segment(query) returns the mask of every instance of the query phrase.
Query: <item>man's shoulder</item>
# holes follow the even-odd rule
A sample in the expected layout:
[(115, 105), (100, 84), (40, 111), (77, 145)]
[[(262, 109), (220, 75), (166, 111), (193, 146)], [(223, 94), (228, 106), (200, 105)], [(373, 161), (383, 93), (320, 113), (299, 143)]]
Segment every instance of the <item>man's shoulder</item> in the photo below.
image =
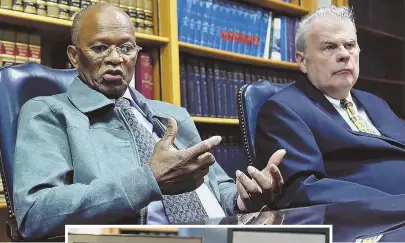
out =
[(59, 93), (61, 94), (57, 94), (48, 96), (40, 96), (32, 98), (26, 102), (23, 106), (21, 111), (24, 112), (30, 112), (36, 110), (34, 111), (41, 112), (47, 112), (56, 113), (62, 111), (66, 111), (77, 112), (77, 110), (73, 104), (72, 104), (68, 98), (67, 93)]
[(181, 120), (190, 117), (190, 115), (186, 109), (166, 102), (157, 100), (148, 100), (148, 102), (152, 109), (153, 109), (162, 113), (166, 115), (174, 118), (177, 120)]
[(297, 85), (296, 83), (293, 83), (275, 93), (265, 104), (266, 106), (274, 104), (272, 105), (278, 104), (292, 108), (297, 107), (307, 106), (306, 102), (310, 100), (308, 98), (305, 94)]

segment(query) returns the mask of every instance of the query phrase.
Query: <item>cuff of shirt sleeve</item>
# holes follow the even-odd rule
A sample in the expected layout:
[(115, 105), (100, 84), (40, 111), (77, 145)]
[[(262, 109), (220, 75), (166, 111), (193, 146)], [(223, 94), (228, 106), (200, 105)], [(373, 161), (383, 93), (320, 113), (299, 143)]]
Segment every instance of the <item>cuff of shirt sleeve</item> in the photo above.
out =
[(129, 173), (122, 177), (122, 184), (127, 196), (130, 203), (134, 211), (139, 211), (143, 208), (147, 206), (152, 202), (162, 200), (162, 195), (159, 187), (157, 182), (154, 177), (151, 169), (149, 165), (144, 165), (141, 167), (139, 167), (132, 170)]

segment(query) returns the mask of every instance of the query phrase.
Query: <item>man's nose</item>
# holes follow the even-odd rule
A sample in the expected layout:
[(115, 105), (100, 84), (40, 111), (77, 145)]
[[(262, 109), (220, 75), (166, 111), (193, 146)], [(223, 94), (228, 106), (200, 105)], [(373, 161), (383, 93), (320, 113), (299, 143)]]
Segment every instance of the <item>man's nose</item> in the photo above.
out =
[(344, 47), (339, 47), (337, 50), (337, 52), (336, 57), (338, 62), (347, 61), (350, 59), (350, 54), (348, 50)]
[(119, 53), (117, 49), (118, 48), (112, 48), (112, 49), (105, 59), (105, 61), (106, 61), (110, 62), (114, 64), (118, 64), (124, 61), (123, 60), (123, 59)]

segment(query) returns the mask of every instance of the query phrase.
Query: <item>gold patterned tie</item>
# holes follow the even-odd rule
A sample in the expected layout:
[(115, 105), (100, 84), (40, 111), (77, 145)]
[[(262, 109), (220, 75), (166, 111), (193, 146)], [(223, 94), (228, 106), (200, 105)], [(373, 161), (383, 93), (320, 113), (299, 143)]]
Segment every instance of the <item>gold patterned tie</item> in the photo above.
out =
[(353, 106), (353, 103), (345, 99), (344, 99), (340, 101), (343, 108), (344, 108), (348, 115), (350, 119), (357, 128), (359, 131), (368, 133), (372, 134), (377, 135), (377, 134), (367, 121), (360, 116), (355, 110)]

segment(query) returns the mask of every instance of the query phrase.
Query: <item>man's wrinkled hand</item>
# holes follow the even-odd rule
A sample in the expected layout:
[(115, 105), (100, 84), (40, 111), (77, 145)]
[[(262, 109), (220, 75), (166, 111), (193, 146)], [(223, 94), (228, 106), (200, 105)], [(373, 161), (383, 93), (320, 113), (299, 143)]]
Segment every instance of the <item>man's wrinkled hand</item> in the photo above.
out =
[(264, 206), (269, 205), (274, 201), (275, 195), (281, 191), (284, 182), (278, 167), (277, 167), (286, 153), (286, 151), (282, 149), (275, 152), (270, 158), (266, 167), (261, 171), (251, 166), (248, 167), (248, 172), (251, 177), (250, 178), (242, 172), (238, 170), (236, 173), (237, 189), (239, 193), (237, 200), (238, 209), (244, 212), (251, 212), (259, 210)]
[(215, 157), (208, 151), (219, 144), (222, 139), (220, 136), (213, 136), (189, 148), (181, 150), (177, 150), (172, 147), (177, 134), (177, 124), (175, 119), (169, 117), (169, 122), (168, 127), (163, 137), (156, 145), (150, 161), (150, 166), (154, 176), (161, 190), (162, 194), (178, 194), (191, 191), (196, 189), (203, 183), (205, 174), (206, 176), (210, 167), (215, 161)]

